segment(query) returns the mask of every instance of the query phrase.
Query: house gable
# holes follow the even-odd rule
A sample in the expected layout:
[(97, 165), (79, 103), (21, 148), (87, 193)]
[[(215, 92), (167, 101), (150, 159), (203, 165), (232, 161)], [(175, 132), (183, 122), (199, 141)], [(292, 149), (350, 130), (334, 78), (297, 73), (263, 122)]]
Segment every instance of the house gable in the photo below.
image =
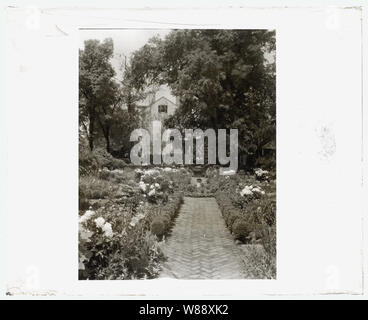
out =
[(159, 101), (164, 102), (166, 101), (166, 102), (176, 106), (176, 104), (167, 98), (163, 96), (159, 98), (152, 103), (151, 106), (156, 103), (161, 102)]
[(177, 105), (176, 104), (165, 97), (160, 97), (160, 98), (154, 101), (150, 106), (151, 116), (152, 120), (162, 120), (166, 118), (168, 116), (173, 115), (177, 107)]

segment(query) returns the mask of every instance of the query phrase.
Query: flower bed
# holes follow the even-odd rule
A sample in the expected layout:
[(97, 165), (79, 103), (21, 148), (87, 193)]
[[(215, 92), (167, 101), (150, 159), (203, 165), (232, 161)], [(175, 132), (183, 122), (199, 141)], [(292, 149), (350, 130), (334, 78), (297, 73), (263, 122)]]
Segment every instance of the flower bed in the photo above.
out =
[(182, 193), (172, 198), (164, 207), (158, 206), (153, 208), (150, 221), (150, 229), (151, 233), (155, 235), (160, 239), (169, 233), (176, 217), (179, 212), (180, 207), (183, 202), (183, 197)]
[[(268, 278), (276, 275), (276, 215), (275, 182), (262, 178), (260, 181), (258, 176), (235, 176), (227, 177), (221, 176), (211, 173), (208, 178), (209, 184), (218, 188), (215, 196), (224, 218), (225, 223), (229, 230), (233, 235), (235, 240), (243, 244), (262, 245), (264, 251), (254, 250), (249, 250), (252, 254), (252, 260), (258, 260), (259, 264), (263, 266), (264, 276)], [(260, 256), (260, 252), (263, 252), (263, 256)], [(257, 269), (257, 275), (261, 272)]]
[[(160, 269), (160, 262), (164, 257), (159, 247), (159, 241), (170, 231), (183, 199), (181, 189), (185, 188), (179, 183), (189, 178), (189, 173), (183, 170), (176, 171), (161, 169), (116, 171), (104, 169), (99, 171), (99, 175), (80, 177), (80, 202), (84, 207), (80, 207), (79, 230), (79, 279), (147, 279), (156, 277)], [(89, 210), (84, 209), (89, 204)]]
[[(152, 278), (156, 276), (159, 270), (159, 262), (163, 257), (158, 245), (158, 240), (155, 235), (161, 237), (169, 232), (173, 220), (176, 216), (182, 200), (182, 195), (177, 195), (170, 199), (160, 210), (154, 209), (149, 205), (142, 203), (135, 209), (111, 203), (94, 211), (88, 210), (79, 219), (79, 227), (80, 277), (87, 279), (127, 279)], [(156, 220), (164, 217), (167, 221), (164, 225), (164, 230), (158, 234), (153, 226)]]

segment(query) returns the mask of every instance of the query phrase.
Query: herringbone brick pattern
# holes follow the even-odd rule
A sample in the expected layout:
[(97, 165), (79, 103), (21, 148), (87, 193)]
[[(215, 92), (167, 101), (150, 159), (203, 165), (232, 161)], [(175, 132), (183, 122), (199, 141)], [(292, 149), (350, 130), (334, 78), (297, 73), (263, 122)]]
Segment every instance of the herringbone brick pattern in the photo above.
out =
[(244, 278), (243, 269), (243, 263), (241, 259), (241, 252), (234, 242), (229, 231), (226, 227), (215, 198), (190, 198), (186, 197), (183, 204), (171, 234), (162, 248), (168, 260), (163, 265), (160, 278), (195, 279), (237, 279)]

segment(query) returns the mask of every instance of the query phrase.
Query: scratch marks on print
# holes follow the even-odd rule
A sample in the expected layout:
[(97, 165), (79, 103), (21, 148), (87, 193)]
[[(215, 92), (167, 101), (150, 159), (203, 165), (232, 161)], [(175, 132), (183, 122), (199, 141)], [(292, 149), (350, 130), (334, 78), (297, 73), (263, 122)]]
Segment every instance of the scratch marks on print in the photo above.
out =
[(321, 124), (315, 128), (316, 134), (320, 142), (320, 149), (318, 153), (320, 156), (322, 160), (330, 160), (334, 155), (336, 151), (336, 146), (335, 135), (332, 124)]
[(26, 25), (27, 29), (34, 30), (39, 30), (41, 22), (40, 23), (41, 17), (41, 13), (40, 9), (34, 6), (28, 6), (27, 9), (25, 21), (25, 27)]
[(55, 25), (56, 29), (60, 32), (59, 33), (65, 36), (68, 36), (68, 33), (64, 31), (57, 25)]

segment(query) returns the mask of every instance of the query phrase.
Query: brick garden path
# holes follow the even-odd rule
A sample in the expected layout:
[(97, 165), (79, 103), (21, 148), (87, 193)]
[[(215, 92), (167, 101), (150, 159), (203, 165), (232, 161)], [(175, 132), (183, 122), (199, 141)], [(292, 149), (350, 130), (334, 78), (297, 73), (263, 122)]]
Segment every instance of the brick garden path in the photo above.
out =
[(244, 268), (241, 258), (241, 251), (234, 242), (232, 237), (225, 224), (215, 198), (193, 198), (185, 197), (179, 214), (177, 218), (171, 234), (162, 246), (163, 251), (168, 259), (163, 264), (163, 268), (159, 277), (160, 278), (195, 279), (239, 279), (245, 277), (242, 271)]

